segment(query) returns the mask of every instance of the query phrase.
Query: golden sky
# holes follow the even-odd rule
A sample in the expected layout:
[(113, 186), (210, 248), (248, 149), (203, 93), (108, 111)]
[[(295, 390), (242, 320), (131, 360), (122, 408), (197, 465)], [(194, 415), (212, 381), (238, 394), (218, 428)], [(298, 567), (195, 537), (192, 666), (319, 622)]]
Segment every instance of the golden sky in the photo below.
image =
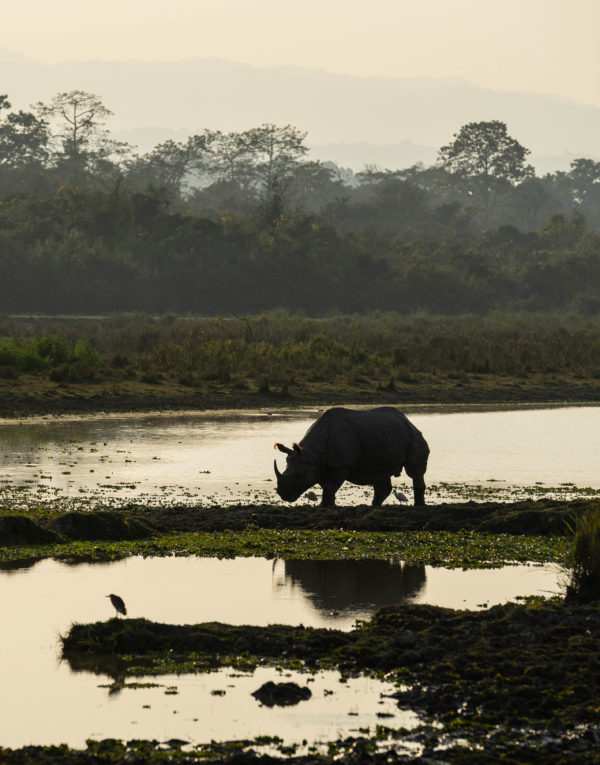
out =
[(459, 77), (490, 88), (557, 94), (600, 107), (600, 0), (160, 0), (0, 0), (0, 47), (48, 62), (78, 59), (163, 60), (214, 57), (261, 66), (284, 65), (319, 68), (333, 72), (365, 76), (418, 77)]

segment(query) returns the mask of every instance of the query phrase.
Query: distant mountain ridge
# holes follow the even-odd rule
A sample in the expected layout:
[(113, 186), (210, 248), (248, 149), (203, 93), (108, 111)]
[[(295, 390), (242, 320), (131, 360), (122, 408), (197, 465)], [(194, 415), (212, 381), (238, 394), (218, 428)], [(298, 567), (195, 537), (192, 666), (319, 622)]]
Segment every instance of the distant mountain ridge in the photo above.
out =
[[(69, 61), (49, 65), (0, 48), (0, 93), (7, 93), (15, 108), (28, 108), (31, 103), (47, 100), (57, 92), (79, 88), (99, 95), (115, 115), (108, 125), (112, 132), (145, 150), (169, 136), (179, 140), (202, 129), (243, 130), (267, 122), (293, 125), (308, 132), (307, 144), (315, 147), (314, 155), (359, 169), (367, 162), (392, 167), (432, 161), (438, 151), (465, 122), (499, 119), (507, 123), (510, 134), (531, 150), (534, 156), (562, 157), (568, 167), (569, 158), (580, 156), (600, 158), (600, 109), (556, 96), (489, 90), (455, 78), (442, 79), (367, 77), (334, 74), (320, 70), (291, 67), (258, 68), (236, 62), (202, 58), (173, 62), (104, 61)], [(356, 157), (362, 145), (365, 153), (363, 162), (347, 161), (344, 156)], [(322, 147), (332, 147), (332, 156), (324, 157)]]

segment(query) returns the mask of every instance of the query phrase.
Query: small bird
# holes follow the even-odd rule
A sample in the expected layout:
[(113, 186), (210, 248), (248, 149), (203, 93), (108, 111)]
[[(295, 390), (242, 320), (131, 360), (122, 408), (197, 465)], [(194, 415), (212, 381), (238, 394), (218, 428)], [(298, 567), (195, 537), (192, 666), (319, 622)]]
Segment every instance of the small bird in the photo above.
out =
[(112, 604), (116, 611), (116, 617), (120, 613), (126, 616), (127, 612), (125, 604), (123, 600), (120, 596), (114, 594), (110, 594), (105, 597), (109, 597)]
[(394, 488), (393, 493), (394, 495), (399, 502), (408, 502), (408, 499), (405, 494), (400, 491)]
[(316, 493), (312, 491), (308, 491), (305, 495), (306, 499), (310, 500), (311, 501), (315, 501), (319, 498), (318, 497)]

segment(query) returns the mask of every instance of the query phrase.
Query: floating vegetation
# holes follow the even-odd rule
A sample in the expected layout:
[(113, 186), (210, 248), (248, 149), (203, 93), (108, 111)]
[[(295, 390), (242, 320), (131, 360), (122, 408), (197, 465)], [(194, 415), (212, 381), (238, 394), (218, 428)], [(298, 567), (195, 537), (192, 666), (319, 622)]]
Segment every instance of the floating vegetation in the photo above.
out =
[(207, 531), (173, 533), (149, 538), (114, 542), (84, 541), (34, 546), (17, 546), (0, 548), (0, 560), (6, 562), (31, 558), (49, 557), (64, 561), (113, 560), (133, 555), (152, 556), (195, 556), (226, 558), (241, 557), (255, 557), (336, 560), (341, 559), (400, 559), (410, 565), (422, 564), (462, 568), (495, 567), (526, 562), (567, 564), (572, 544), (569, 537), (545, 537), (467, 532), (421, 531), (400, 532), (364, 531), (332, 529), (248, 529), (242, 531), (224, 530), (217, 533)]

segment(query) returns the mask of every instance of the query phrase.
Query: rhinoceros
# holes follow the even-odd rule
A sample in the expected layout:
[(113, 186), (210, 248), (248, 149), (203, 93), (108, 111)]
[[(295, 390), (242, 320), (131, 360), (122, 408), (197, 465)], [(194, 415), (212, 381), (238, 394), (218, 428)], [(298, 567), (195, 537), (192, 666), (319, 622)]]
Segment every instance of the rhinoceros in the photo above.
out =
[(279, 471), (276, 459), (274, 465), (277, 482), (277, 492), (284, 501), (294, 501), (304, 492), (317, 483), (323, 488), (321, 506), (335, 506), (335, 493), (345, 481), (360, 485), (372, 485), (374, 489), (372, 506), (380, 506), (392, 490), (391, 476), (399, 476), (403, 468), (413, 480), (414, 505), (423, 505), (425, 488), (424, 476), (427, 466), (429, 447), (420, 431), (399, 411), (392, 407), (381, 407), (363, 411), (336, 407), (326, 411), (313, 423), (299, 443), (294, 443), (292, 448), (276, 443), (275, 448), (287, 454), (287, 466), (283, 473)]

